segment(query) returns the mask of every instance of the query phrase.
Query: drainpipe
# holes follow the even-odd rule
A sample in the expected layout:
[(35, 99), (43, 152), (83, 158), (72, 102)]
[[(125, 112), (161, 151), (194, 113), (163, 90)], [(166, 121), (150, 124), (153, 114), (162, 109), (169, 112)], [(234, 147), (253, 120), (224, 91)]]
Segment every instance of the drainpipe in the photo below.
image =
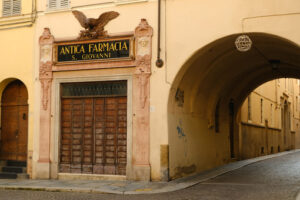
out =
[(159, 68), (161, 68), (164, 64), (163, 60), (160, 57), (161, 47), (160, 49), (161, 36), (160, 38), (161, 34), (160, 31), (161, 33), (161, 0), (158, 0), (158, 38), (157, 51), (157, 55), (156, 66)]
[(32, 15), (31, 13), (32, 19), (32, 23), (34, 24), (36, 20), (37, 14), (37, 0), (32, 0)]

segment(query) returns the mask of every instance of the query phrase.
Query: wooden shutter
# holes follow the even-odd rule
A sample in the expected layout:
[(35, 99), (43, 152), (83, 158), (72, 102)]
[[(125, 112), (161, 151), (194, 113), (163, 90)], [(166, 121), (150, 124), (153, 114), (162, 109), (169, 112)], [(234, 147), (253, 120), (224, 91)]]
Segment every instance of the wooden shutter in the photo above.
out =
[(3, 0), (3, 16), (10, 16), (11, 14), (11, 5), (12, 1), (10, 0)]
[(21, 13), (21, 0), (3, 0), (3, 11), (2, 15), (5, 16), (20, 15)]
[(49, 0), (48, 8), (50, 9), (54, 9), (67, 8), (69, 7), (69, 0)]
[(12, 0), (13, 3), (12, 8), (12, 15), (17, 15), (21, 14), (21, 0)]
[(57, 0), (49, 0), (48, 8), (49, 7), (51, 9), (53, 9), (57, 7)]
[(69, 5), (69, 0), (60, 0), (60, 7), (63, 8), (67, 8)]

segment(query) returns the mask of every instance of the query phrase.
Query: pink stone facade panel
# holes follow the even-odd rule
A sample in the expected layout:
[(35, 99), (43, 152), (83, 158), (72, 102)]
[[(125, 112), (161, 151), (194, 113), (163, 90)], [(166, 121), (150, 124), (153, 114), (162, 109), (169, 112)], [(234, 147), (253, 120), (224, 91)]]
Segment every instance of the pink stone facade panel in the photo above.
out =
[(52, 47), (54, 42), (54, 38), (51, 34), (49, 28), (45, 28), (43, 34), (39, 39), (40, 49), (40, 62), (39, 77), (41, 84), (41, 99), (40, 120), (40, 124), (39, 147), (39, 158), (38, 163), (50, 163), (50, 145), (51, 113), (51, 109), (50, 105), (51, 97), (52, 70)]
[[(53, 72), (60, 71), (75, 71), (87, 69), (91, 70), (96, 69), (106, 69), (108, 68), (115, 69), (127, 67), (136, 67), (132, 76), (132, 103), (132, 116), (127, 116), (132, 118), (132, 143), (132, 155), (127, 157), (132, 159), (127, 161), (127, 178), (134, 180), (150, 180), (150, 128), (149, 124), (150, 116), (149, 106), (150, 92), (151, 60), (153, 30), (146, 20), (142, 19), (134, 34), (135, 40), (135, 60), (121, 61), (110, 61), (98, 63), (92, 63), (65, 65), (56, 66), (53, 62), (53, 46), (55, 41), (48, 28), (45, 28), (44, 32), (39, 41), (40, 45), (40, 74), (39, 78), (41, 83), (41, 98), (40, 121), (39, 146), (39, 158), (38, 163), (51, 163), (50, 158), (51, 148), (50, 144), (51, 128), (51, 100), (51, 95), (53, 91), (51, 89)], [(49, 173), (46, 177), (50, 177), (50, 166), (48, 172), (43, 166), (42, 173)]]

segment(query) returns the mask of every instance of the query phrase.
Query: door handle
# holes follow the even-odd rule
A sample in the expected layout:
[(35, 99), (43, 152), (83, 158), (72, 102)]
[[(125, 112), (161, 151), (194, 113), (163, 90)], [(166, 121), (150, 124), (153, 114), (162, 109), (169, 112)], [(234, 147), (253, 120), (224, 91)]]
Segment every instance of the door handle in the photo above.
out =
[(26, 113), (23, 113), (23, 117), (22, 115), (23, 120), (26, 120)]

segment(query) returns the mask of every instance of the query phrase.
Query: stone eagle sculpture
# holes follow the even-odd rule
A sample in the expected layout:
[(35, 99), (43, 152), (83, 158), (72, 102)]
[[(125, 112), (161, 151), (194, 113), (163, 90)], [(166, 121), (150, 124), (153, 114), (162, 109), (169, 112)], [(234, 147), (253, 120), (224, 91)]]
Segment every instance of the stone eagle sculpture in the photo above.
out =
[(95, 39), (100, 38), (107, 37), (107, 31), (104, 30), (104, 26), (108, 24), (108, 22), (114, 19), (119, 16), (119, 12), (111, 11), (103, 13), (97, 18), (88, 18), (81, 12), (76, 10), (71, 12), (73, 13), (73, 14), (79, 22), (82, 27), (86, 30), (82, 30), (79, 35), (78, 39), (80, 40), (91, 39)]

